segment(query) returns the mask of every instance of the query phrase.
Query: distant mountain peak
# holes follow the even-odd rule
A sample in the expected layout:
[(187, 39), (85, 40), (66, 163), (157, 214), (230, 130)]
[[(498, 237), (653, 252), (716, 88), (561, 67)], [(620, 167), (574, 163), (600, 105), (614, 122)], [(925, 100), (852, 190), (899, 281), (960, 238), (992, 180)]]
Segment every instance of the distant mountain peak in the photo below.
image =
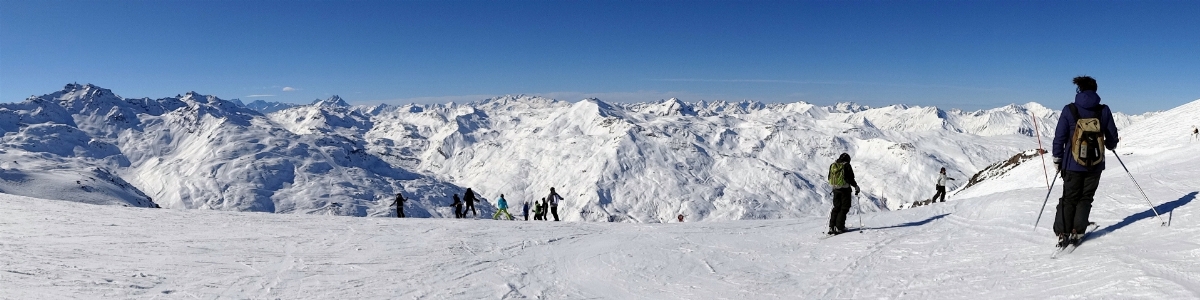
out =
[(835, 111), (842, 112), (851, 112), (851, 113), (864, 111), (869, 109), (871, 107), (858, 104), (854, 102), (839, 102), (834, 105), (833, 108)]
[(350, 105), (337, 95), (334, 95), (324, 100), (318, 99), (313, 101), (312, 104), (313, 106), (324, 107), (350, 107)]

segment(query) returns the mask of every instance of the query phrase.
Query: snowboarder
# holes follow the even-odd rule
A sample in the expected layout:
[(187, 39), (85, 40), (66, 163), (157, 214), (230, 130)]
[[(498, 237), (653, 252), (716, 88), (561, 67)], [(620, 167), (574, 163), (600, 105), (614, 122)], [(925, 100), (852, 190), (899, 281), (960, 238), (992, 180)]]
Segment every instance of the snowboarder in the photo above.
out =
[(464, 218), (467, 211), (472, 212), (474, 216), (478, 217), (478, 213), (475, 208), (474, 203), (479, 201), (475, 196), (475, 195), (471, 188), (467, 188), (464, 195), (463, 200), (465, 204), (465, 208), (463, 212)]
[(554, 221), (560, 221), (559, 216), (557, 210), (558, 205), (562, 198), (562, 197), (558, 195), (553, 187), (550, 188), (550, 193), (546, 199), (549, 204), (549, 211), (554, 217)]
[(454, 207), (455, 211), (455, 218), (463, 218), (465, 217), (465, 213), (463, 210), (463, 204), (458, 195), (454, 193), (453, 197), (453, 201), (452, 206)]
[(836, 161), (830, 165), (828, 180), (832, 188), (833, 200), (833, 207), (831, 211), (828, 234), (839, 234), (847, 231), (845, 225), (846, 217), (851, 207), (851, 187), (854, 187), (854, 195), (860, 194), (860, 189), (855, 179), (854, 173), (850, 163), (851, 159), (850, 155), (846, 153), (842, 153)]
[(1053, 227), (1060, 247), (1078, 243), (1089, 224), (1089, 216), (1093, 200), (1104, 168), (1104, 148), (1111, 150), (1116, 148), (1118, 141), (1118, 133), (1110, 110), (1106, 105), (1100, 104), (1101, 99), (1096, 92), (1097, 84), (1093, 78), (1086, 76), (1073, 78), (1073, 82), (1077, 87), (1077, 92), (1074, 102), (1065, 106), (1058, 122), (1052, 148), (1054, 162), (1063, 179), (1063, 193), (1056, 208), (1056, 213)]
[[(928, 202), (932, 203), (936, 201), (938, 202), (945, 202), (945, 198), (946, 192), (945, 190), (946, 180), (956, 180), (953, 178), (948, 177), (946, 173), (946, 169), (944, 167), (940, 169), (940, 173), (936, 185), (936, 192), (932, 199)], [(940, 201), (938, 199), (940, 196)]]
[(404, 202), (406, 201), (403, 196), (399, 193), (397, 193), (393, 205), (397, 206), (396, 207), (396, 212), (397, 218), (403, 218), (405, 217), (403, 209)]
[(501, 215), (502, 214), (507, 216), (508, 220), (514, 220), (513, 216), (507, 211), (508, 206), (507, 202), (504, 198), (504, 196), (502, 193), (497, 200), (497, 206), (498, 210), (494, 213), (493, 218), (494, 220), (498, 220)]

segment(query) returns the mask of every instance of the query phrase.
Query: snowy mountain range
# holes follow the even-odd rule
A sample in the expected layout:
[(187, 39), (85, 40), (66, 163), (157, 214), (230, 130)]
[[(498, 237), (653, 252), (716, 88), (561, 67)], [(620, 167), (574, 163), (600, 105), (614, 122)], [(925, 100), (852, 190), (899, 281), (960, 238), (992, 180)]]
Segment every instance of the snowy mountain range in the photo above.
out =
[[(1038, 147), (1037, 131), (1047, 149), (1059, 112), (1033, 102), (974, 112), (899, 105), (875, 108), (846, 103), (821, 107), (807, 103), (708, 102), (688, 103), (675, 98), (651, 103), (618, 104), (592, 99), (570, 102), (531, 96), (506, 96), (465, 104), (351, 106), (337, 96), (296, 107), (261, 101), (245, 104), (191, 92), (167, 99), (125, 98), (93, 85), (68, 84), (60, 91), (0, 106), (0, 192), (35, 197), (54, 191), (54, 199), (129, 206), (362, 216), (389, 216), (393, 194), (402, 193), (409, 199), (405, 213), (419, 217), (451, 217), (450, 196), (470, 186), (487, 201), (503, 194), (512, 206), (543, 197), (553, 186), (567, 199), (558, 210), (567, 221), (665, 222), (682, 213), (689, 220), (773, 219), (827, 214), (830, 198), (825, 180), (828, 165), (841, 152), (850, 153), (863, 193), (856, 211), (895, 210), (932, 195), (935, 170), (946, 167), (956, 189), (985, 167)], [(1132, 116), (1117, 113), (1118, 128), (1135, 125), (1157, 113)], [(493, 211), (485, 202), (482, 214)]]
[[(1200, 140), (1190, 135), (1200, 110), (1200, 100), (1147, 117), (1121, 129), (1122, 143), (1111, 153), (1088, 219), (1098, 225), (1079, 248), (1064, 254), (1055, 249), (1056, 238), (1049, 228), (1056, 208), (1042, 201), (1062, 194), (1061, 179), (1048, 194), (1044, 162), (1031, 150), (990, 165), (946, 202), (901, 210), (852, 214), (847, 224), (856, 231), (824, 239), (828, 216), (821, 214), (766, 220), (706, 221), (677, 223), (531, 222), (433, 218), (351, 218), (304, 214), (263, 214), (191, 209), (142, 209), (45, 199), (81, 200), (71, 195), (120, 195), (104, 188), (122, 187), (103, 177), (82, 183), (93, 191), (45, 189), (30, 197), (9, 194), (15, 188), (53, 187), (69, 176), (97, 176), (91, 170), (44, 172), (30, 169), (29, 164), (70, 166), (78, 161), (117, 160), (96, 149), (92, 156), (60, 157), (86, 150), (33, 152), (7, 147), (4, 154), (25, 153), (19, 170), (6, 163), (0, 200), (0, 283), (0, 298), (164, 298), (369, 299), (424, 298), (447, 299), (1162, 299), (1194, 299), (1200, 292), (1200, 259), (1196, 261), (1200, 211), (1194, 203), (1200, 190)], [(21, 115), (47, 117), (57, 113), (49, 108)], [(326, 113), (346, 119), (356, 117), (349, 109)], [(306, 144), (312, 140), (282, 132), (274, 133)], [(376, 129), (397, 122), (373, 117)], [(62, 128), (61, 142), (79, 138)], [(707, 170), (714, 174), (729, 173), (716, 166)], [(311, 157), (298, 156), (291, 162), (307, 162)], [(691, 118), (691, 129), (703, 124)], [(307, 116), (299, 109), (290, 117)], [(405, 188), (411, 180), (397, 180)], [(12, 111), (0, 109), (6, 119)]]

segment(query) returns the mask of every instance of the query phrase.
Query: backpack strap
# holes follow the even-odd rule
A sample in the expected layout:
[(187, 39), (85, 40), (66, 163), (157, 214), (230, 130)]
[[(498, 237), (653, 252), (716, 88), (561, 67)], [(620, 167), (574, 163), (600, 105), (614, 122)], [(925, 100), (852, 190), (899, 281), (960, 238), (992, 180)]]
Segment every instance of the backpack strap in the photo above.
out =
[(1069, 109), (1075, 119), (1077, 120), (1080, 118), (1079, 116), (1077, 107), (1075, 103), (1070, 103), (1068, 106)]
[[(1088, 109), (1086, 110), (1091, 110), (1092, 113), (1096, 114), (1096, 119), (1100, 119), (1100, 114), (1104, 113), (1104, 109), (1109, 107), (1104, 104), (1100, 104), (1096, 108)], [(1075, 103), (1071, 103), (1066, 105), (1070, 110), (1070, 114), (1075, 115), (1075, 120), (1079, 120), (1079, 108), (1075, 108)]]
[[(1102, 120), (1101, 115), (1104, 109), (1107, 108), (1107, 105), (1101, 104), (1096, 107), (1090, 110), (1095, 114), (1095, 118)], [(1069, 109), (1076, 120), (1080, 119), (1080, 115), (1079, 115), (1077, 107), (1075, 103), (1068, 104)]]

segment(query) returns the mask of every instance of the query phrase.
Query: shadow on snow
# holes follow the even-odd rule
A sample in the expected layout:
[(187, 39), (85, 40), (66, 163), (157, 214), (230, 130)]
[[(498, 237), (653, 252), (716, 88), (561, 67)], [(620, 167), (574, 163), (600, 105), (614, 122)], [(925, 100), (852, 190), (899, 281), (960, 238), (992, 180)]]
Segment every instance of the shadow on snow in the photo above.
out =
[[(1129, 225), (1135, 222), (1154, 217), (1156, 212), (1148, 208), (1147, 210), (1125, 217), (1121, 222), (1104, 228), (1096, 232), (1096, 237), (1100, 237)], [(1172, 211), (1177, 208), (1187, 204), (1195, 199), (1198, 192), (1191, 192), (1176, 200), (1162, 204), (1154, 208), (1160, 213), (1164, 215), (1171, 214)], [(1168, 219), (1167, 224), (1170, 225), (1170, 219)]]
[(907, 227), (912, 227), (924, 225), (936, 220), (943, 218), (949, 215), (949, 213), (944, 213), (946, 214), (936, 215), (924, 220), (904, 223), (896, 225), (889, 226), (883, 227), (870, 227), (862, 228), (865, 230), (870, 230), (887, 229)]

